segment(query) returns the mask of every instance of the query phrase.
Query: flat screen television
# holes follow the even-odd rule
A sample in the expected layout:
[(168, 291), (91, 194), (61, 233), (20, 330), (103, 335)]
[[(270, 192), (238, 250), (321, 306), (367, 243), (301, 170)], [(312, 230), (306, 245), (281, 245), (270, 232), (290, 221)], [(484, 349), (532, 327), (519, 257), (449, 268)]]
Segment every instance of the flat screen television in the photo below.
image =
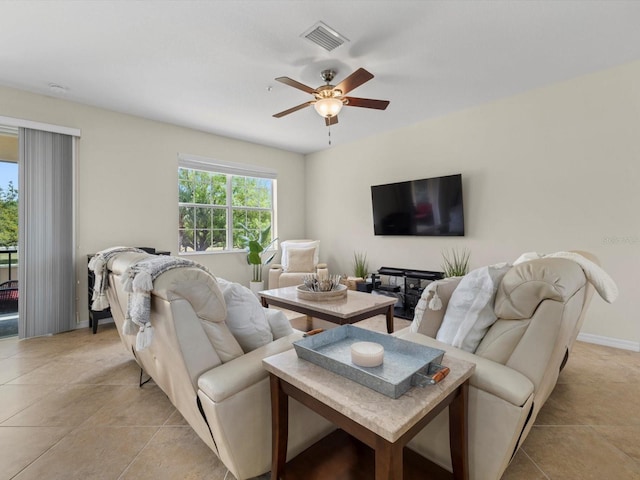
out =
[(464, 226), (462, 181), (461, 174), (371, 186), (374, 228), (375, 235), (460, 236), (464, 236)]

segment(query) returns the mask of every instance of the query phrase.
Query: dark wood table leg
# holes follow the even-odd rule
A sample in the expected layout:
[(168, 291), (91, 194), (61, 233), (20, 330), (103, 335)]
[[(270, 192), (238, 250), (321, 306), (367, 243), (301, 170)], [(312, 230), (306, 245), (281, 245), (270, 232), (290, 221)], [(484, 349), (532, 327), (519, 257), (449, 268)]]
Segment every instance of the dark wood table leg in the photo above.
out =
[(388, 333), (390, 334), (394, 332), (394, 304), (390, 305), (387, 311), (386, 317), (387, 329)]
[(450, 448), (454, 480), (468, 480), (469, 476), (468, 459), (468, 428), (467, 406), (468, 398), (468, 379), (459, 388), (459, 393), (453, 400), (449, 407), (449, 416)]
[(288, 437), (288, 400), (287, 396), (282, 390), (279, 378), (270, 373), (270, 387), (271, 399), (272, 421), (272, 465), (271, 480), (279, 480), (283, 477), (286, 460)]
[(376, 443), (375, 454), (375, 480), (403, 480), (403, 447), (400, 442), (392, 443), (378, 436)]
[(269, 306), (267, 300), (263, 297), (261, 297), (261, 304), (264, 308), (268, 308)]

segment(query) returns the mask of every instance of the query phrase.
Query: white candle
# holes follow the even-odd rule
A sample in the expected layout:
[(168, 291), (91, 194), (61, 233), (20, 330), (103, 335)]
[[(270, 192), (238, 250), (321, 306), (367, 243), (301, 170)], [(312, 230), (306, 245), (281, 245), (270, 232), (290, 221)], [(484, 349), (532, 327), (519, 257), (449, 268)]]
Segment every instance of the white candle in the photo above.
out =
[(317, 275), (319, 281), (329, 280), (328, 279), (329, 275), (327, 269), (319, 269)]
[(383, 361), (384, 349), (382, 345), (372, 342), (356, 342), (351, 345), (351, 357), (354, 364), (364, 367), (375, 367), (381, 365)]

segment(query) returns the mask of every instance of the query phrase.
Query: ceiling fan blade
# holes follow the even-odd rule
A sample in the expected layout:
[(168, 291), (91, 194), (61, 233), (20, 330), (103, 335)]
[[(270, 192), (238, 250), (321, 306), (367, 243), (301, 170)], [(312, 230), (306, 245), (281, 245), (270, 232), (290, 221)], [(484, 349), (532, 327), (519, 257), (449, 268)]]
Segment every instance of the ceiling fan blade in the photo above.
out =
[(315, 93), (315, 89), (312, 88), (288, 77), (279, 77), (274, 79), (275, 80), (290, 86), (311, 94)]
[(314, 103), (313, 101), (309, 101), (302, 104), (296, 106), (284, 111), (274, 114), (273, 117), (278, 118), (280, 118), (286, 115), (293, 113), (306, 107)]
[(335, 88), (342, 91), (343, 95), (356, 88), (375, 77), (374, 75), (362, 68), (360, 68), (343, 80), (338, 84)]
[(351, 97), (345, 97), (346, 101), (345, 106), (351, 106), (369, 108), (374, 109), (385, 110), (391, 101)]
[(336, 114), (335, 116), (329, 117), (325, 117), (325, 122), (326, 126), (329, 126), (334, 125), (338, 123), (338, 118)]

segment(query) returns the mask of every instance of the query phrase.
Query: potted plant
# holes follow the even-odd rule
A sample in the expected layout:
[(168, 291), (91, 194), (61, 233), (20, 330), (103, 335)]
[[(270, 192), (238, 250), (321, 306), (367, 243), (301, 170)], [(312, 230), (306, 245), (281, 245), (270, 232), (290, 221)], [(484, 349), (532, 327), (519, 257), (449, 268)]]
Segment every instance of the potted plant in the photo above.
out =
[(366, 253), (360, 252), (354, 252), (353, 270), (356, 278), (356, 289), (363, 291), (368, 291), (366, 283), (366, 279), (368, 275), (369, 266), (367, 258)]
[(354, 260), (353, 264), (354, 272), (355, 276), (364, 280), (366, 280), (368, 273), (368, 263), (366, 253), (358, 252), (354, 252)]
[(248, 228), (242, 224), (242, 228), (246, 231), (246, 235), (240, 238), (247, 252), (247, 263), (252, 267), (252, 274), (250, 284), (251, 290), (256, 293), (264, 289), (264, 283), (262, 278), (263, 266), (269, 264), (276, 255), (277, 251), (267, 254), (266, 252), (277, 240), (277, 238), (270, 240), (270, 226), (259, 232), (257, 236)]
[(443, 261), (441, 268), (443, 269), (445, 278), (449, 277), (462, 276), (467, 275), (469, 268), (469, 262), (470, 252), (466, 249), (459, 251), (454, 248), (450, 252), (442, 251)]

